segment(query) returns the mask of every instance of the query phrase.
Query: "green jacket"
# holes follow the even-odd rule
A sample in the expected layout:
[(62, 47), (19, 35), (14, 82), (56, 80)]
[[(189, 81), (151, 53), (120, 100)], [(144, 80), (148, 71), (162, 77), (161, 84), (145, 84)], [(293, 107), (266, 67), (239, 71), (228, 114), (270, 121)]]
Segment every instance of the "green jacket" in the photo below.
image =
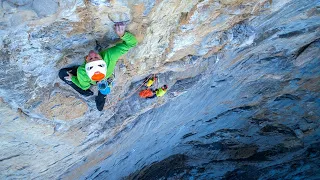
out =
[(164, 89), (160, 88), (156, 90), (156, 96), (159, 97), (163, 96), (166, 92), (168, 90), (162, 90)]
[[(104, 61), (106, 62), (107, 66), (107, 68), (106, 79), (110, 77), (112, 74), (114, 70), (117, 60), (124, 54), (128, 52), (128, 50), (137, 45), (137, 41), (134, 35), (130, 33), (126, 32), (125, 33), (122, 38), (123, 42), (116, 45), (100, 52), (99, 53)], [(77, 72), (77, 76), (73, 76), (71, 80), (75, 84), (79, 87), (84, 90), (86, 90), (90, 88), (91, 84), (96, 84), (96, 82), (91, 80), (87, 74), (85, 68), (86, 61), (80, 66), (78, 67)]]

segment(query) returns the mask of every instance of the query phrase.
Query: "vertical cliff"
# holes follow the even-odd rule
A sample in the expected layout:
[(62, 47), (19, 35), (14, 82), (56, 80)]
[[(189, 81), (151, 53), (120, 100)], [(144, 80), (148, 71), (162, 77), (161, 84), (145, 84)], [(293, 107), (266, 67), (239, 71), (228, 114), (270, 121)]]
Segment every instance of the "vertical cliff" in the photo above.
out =
[[(110, 0), (2, 0), (0, 12), (0, 95), (1, 99), (0, 106), (0, 163), (1, 179), (144, 179), (280, 179), (315, 179), (319, 176), (320, 118), (320, 0), (224, 0), (158, 0), (120, 1)], [(100, 50), (112, 46), (119, 41), (113, 29), (113, 23), (124, 20), (127, 24), (127, 30), (135, 34), (139, 42), (138, 46), (131, 50), (117, 62), (115, 84), (102, 113), (95, 109), (94, 97), (83, 97), (60, 80), (57, 75), (61, 68), (83, 63), (85, 55), (92, 49)], [(144, 100), (137, 96), (145, 77), (156, 73), (159, 77), (158, 85), (168, 84), (168, 92), (163, 98)]]

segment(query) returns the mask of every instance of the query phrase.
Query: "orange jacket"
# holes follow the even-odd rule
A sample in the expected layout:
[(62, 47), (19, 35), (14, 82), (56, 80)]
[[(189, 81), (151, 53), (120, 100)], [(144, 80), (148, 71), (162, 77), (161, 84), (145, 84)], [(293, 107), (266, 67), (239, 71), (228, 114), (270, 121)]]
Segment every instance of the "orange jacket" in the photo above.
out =
[(140, 91), (139, 96), (142, 98), (152, 97), (154, 94), (152, 90), (148, 89)]

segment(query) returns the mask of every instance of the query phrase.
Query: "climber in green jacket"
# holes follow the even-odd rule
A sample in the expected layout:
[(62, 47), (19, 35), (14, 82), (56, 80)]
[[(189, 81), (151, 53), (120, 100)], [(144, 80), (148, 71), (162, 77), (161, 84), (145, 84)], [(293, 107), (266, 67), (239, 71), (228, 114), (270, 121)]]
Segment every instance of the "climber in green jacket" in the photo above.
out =
[[(128, 32), (125, 32), (125, 23), (115, 23), (115, 31), (119, 37), (124, 41), (112, 47), (102, 51), (98, 53), (92, 50), (88, 54), (85, 59), (85, 61), (82, 65), (69, 68), (65, 68), (60, 70), (59, 75), (60, 79), (61, 79), (76, 90), (76, 91), (85, 96), (90, 96), (94, 93), (89, 89), (91, 86), (108, 79), (112, 76), (116, 63), (120, 57), (124, 54), (128, 52), (128, 50), (137, 45), (137, 41), (134, 35)], [(107, 94), (102, 94), (100, 90), (95, 98), (97, 109), (101, 111), (103, 109), (105, 101), (105, 95)]]

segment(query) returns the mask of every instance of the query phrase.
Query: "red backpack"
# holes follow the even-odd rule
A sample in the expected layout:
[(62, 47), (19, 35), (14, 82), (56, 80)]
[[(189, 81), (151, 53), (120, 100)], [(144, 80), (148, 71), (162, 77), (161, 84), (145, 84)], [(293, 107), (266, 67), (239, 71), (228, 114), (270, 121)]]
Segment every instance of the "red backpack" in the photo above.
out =
[(153, 92), (149, 89), (144, 90), (140, 91), (139, 96), (142, 98), (152, 97), (153, 96)]

